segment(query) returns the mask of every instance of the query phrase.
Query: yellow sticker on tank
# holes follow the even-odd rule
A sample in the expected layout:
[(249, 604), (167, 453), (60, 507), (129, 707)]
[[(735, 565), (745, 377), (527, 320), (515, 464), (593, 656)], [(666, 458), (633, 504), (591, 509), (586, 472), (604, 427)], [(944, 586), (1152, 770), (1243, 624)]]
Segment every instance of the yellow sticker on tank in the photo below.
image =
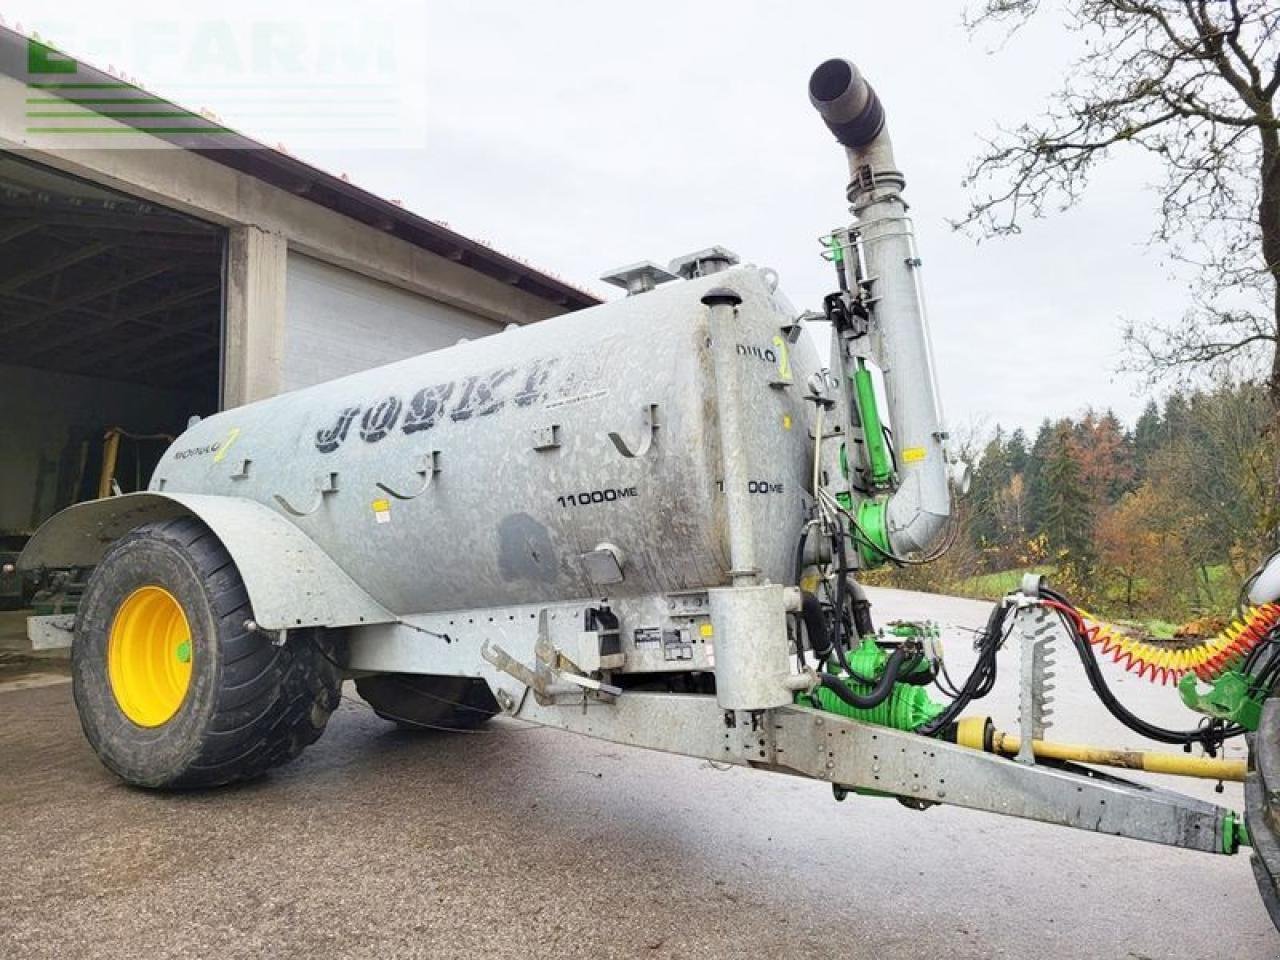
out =
[(789, 431), (792, 427), (792, 417), (788, 414), (784, 414), (782, 420), (782, 424), (784, 429)]
[(775, 335), (772, 342), (777, 349), (776, 352), (779, 381), (790, 383), (793, 378), (787, 343), (781, 335)]
[(213, 459), (214, 463), (223, 461), (230, 449), (232, 445), (239, 436), (241, 431), (239, 427), (233, 427), (229, 432), (225, 439), (219, 444)]
[(699, 629), (701, 637), (710, 637), (713, 635), (714, 631), (712, 624), (708, 623), (702, 623)]
[(390, 510), (390, 501), (387, 499), (379, 499), (373, 501), (371, 505), (374, 513), (375, 521), (380, 524), (390, 522), (391, 517)]
[(904, 463), (911, 463), (923, 461), (927, 458), (927, 450), (923, 447), (911, 447), (904, 449), (901, 453), (901, 458)]

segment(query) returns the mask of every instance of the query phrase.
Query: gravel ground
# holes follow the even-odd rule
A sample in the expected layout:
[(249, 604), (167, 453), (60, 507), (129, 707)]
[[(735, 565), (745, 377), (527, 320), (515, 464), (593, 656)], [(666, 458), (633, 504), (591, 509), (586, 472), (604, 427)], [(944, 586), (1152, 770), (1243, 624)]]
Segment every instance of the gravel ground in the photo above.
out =
[[(0, 696), (0, 957), (203, 957), (670, 957), (1223, 958), (1276, 958), (1280, 943), (1257, 896), (1246, 857), (1216, 857), (947, 808), (914, 813), (889, 800), (851, 798), (839, 805), (820, 784), (610, 745), (503, 721), (473, 735), (400, 734), (352, 697), (337, 712), (324, 738), (295, 763), (256, 783), (204, 793), (158, 794), (127, 789), (98, 764), (80, 734), (67, 683), (31, 687), (5, 681)], [(873, 590), (877, 618), (930, 617), (945, 625), (953, 671), (964, 672), (971, 661), (968, 627), (980, 626), (988, 607), (973, 601)], [(1063, 650), (1054, 738), (1073, 741), (1138, 745), (1093, 702), (1080, 670)], [(1109, 671), (1126, 703), (1157, 719), (1185, 721), (1174, 691)], [(985, 705), (1001, 725), (1014, 726), (1017, 658), (1009, 652), (1000, 689)], [(1195, 783), (1195, 794), (1239, 808), (1240, 789)]]

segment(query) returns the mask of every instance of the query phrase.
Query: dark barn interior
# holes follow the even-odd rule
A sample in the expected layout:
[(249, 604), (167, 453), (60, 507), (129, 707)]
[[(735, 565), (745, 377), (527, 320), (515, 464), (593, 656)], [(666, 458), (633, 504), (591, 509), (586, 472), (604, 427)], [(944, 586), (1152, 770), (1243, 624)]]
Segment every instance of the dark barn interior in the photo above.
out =
[(6, 153), (0, 153), (0, 534), (0, 551), (16, 550), (37, 525), (60, 508), (108, 490), (131, 491), (145, 486), (167, 437), (178, 434), (192, 414), (206, 415), (218, 409), (223, 307), (224, 230), (172, 210), (110, 191)]

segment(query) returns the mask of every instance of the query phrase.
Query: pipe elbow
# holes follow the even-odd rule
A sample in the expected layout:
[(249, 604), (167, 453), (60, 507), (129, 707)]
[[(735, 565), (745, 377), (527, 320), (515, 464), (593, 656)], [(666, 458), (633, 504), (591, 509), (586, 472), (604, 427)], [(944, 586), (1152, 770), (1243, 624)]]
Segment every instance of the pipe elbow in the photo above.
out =
[(878, 96), (853, 63), (843, 59), (830, 59), (819, 65), (812, 73), (809, 82), (809, 97), (811, 103), (839, 142), (848, 148), (859, 149), (868, 145), (880, 135), (885, 126), (885, 113)]
[(894, 553), (902, 557), (915, 552), (926, 553), (932, 551), (943, 534), (950, 517), (950, 513), (938, 514), (921, 509), (916, 511), (912, 517), (900, 526), (895, 525), (891, 519), (888, 534), (889, 542)]
[(947, 527), (951, 514), (951, 499), (944, 471), (928, 478), (929, 482), (918, 473), (911, 475), (908, 480), (889, 500), (886, 517), (886, 534), (893, 552), (902, 557), (916, 552), (929, 553), (936, 547)]

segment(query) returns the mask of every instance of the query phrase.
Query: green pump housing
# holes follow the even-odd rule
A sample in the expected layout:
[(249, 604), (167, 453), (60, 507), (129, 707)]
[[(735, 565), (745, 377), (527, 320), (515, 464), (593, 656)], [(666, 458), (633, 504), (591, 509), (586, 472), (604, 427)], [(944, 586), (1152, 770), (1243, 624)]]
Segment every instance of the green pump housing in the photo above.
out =
[[(886, 699), (873, 708), (863, 709), (852, 707), (827, 688), (819, 688), (811, 693), (797, 695), (797, 702), (810, 704), (823, 710), (865, 722), (902, 730), (914, 730), (937, 717), (944, 708), (929, 697), (925, 686), (900, 680)], [(864, 636), (858, 647), (852, 651), (847, 659), (852, 672), (874, 683), (882, 675), (889, 653), (878, 644), (875, 635)], [(837, 664), (831, 664), (828, 672), (845, 680), (849, 687), (859, 694), (869, 693), (872, 686), (850, 679)], [(891, 626), (888, 632), (901, 637), (919, 638), (921, 628), (913, 624)], [(928, 674), (929, 663), (922, 656), (909, 666), (908, 674)]]

